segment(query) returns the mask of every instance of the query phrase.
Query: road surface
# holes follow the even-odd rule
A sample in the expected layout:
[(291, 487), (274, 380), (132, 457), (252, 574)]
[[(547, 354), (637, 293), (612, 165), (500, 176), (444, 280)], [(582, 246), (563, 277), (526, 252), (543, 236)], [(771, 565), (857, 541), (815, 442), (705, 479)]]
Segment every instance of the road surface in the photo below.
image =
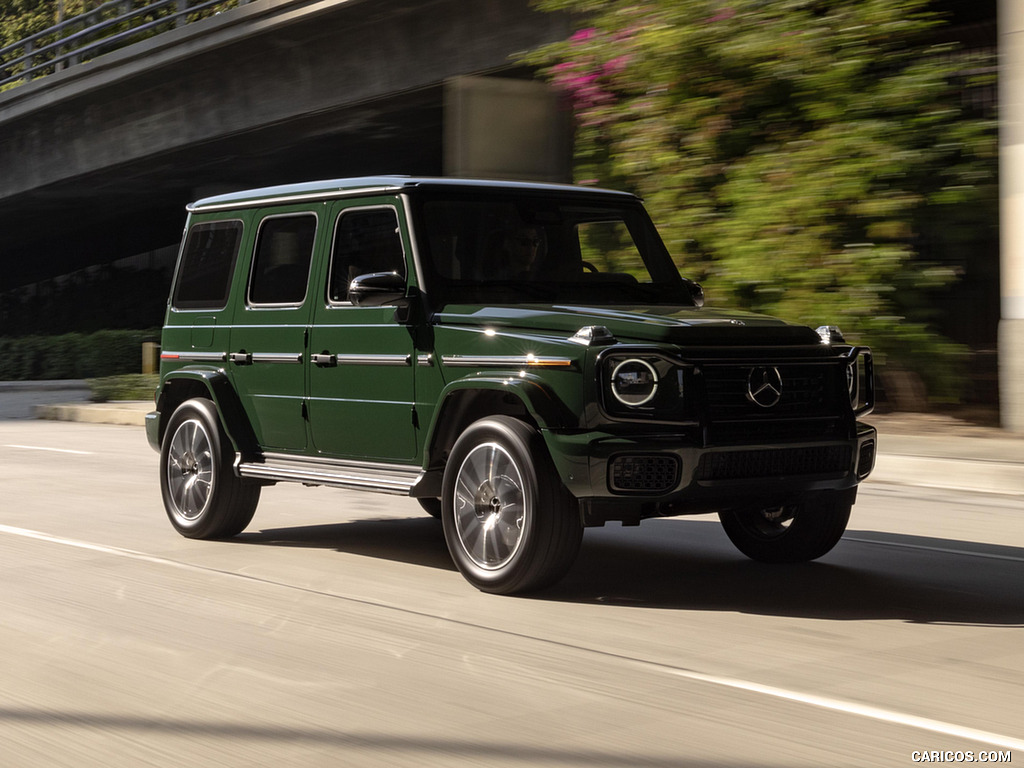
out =
[(53, 766), (522, 766), (787, 768), (793, 766), (908, 766), (937, 757), (1024, 761), (1024, 510), (1021, 498), (868, 484), (863, 488), (846, 537), (822, 561), (800, 566), (764, 566), (738, 555), (713, 517), (649, 521), (636, 528), (588, 529), (579, 560), (564, 582), (537, 596), (512, 598), (480, 594), (459, 576), (448, 557), (440, 526), (409, 499), (286, 485), (266, 489), (252, 526), (233, 542), (201, 542), (180, 538), (167, 522), (159, 497), (156, 456), (137, 427), (3, 420), (0, 424), (0, 763), (7, 768)]

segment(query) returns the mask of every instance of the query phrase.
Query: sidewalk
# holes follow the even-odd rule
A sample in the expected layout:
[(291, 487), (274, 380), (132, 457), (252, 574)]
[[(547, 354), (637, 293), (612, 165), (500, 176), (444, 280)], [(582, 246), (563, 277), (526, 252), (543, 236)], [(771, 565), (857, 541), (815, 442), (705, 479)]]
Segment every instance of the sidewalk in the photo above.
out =
[[(937, 414), (873, 414), (865, 420), (879, 430), (879, 449), (875, 469), (868, 482), (921, 486), (1024, 496), (1024, 435), (1015, 435), (993, 427), (978, 426), (950, 417)], [(143, 426), (145, 414), (154, 409), (150, 401), (99, 403), (77, 402), (79, 390), (73, 385), (85, 382), (66, 382), (36, 389), (37, 402), (64, 394), (66, 401), (31, 406), (31, 416), (44, 419)], [(0, 383), (0, 396), (12, 392), (27, 393), (39, 382)]]

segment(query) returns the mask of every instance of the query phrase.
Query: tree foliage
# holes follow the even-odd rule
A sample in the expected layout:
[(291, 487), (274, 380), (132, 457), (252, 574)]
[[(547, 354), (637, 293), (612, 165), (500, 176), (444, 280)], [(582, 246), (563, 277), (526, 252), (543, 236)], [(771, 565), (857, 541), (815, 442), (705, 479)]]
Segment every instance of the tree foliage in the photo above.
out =
[(577, 117), (577, 181), (627, 188), (643, 196), (683, 271), (707, 284), (710, 303), (738, 305), (804, 323), (839, 325), (851, 337), (926, 377), (934, 394), (950, 396), (955, 390), (954, 364), (960, 350), (931, 330), (927, 292), (954, 280), (955, 269), (923, 263), (918, 249), (924, 223), (954, 210), (978, 226), (993, 226), (996, 145), (994, 124), (964, 111), (965, 66), (952, 45), (935, 43), (942, 19), (921, 0), (537, 0), (540, 9), (575, 13), (581, 28), (568, 41), (543, 48), (529, 57), (566, 96)]

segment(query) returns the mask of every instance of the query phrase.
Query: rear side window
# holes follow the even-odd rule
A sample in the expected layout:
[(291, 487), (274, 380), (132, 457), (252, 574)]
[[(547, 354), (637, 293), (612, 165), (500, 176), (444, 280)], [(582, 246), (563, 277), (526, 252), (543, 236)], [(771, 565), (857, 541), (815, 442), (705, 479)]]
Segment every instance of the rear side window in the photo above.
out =
[(179, 309), (220, 309), (226, 306), (232, 276), (242, 234), (242, 222), (235, 220), (196, 224), (189, 230), (171, 305)]
[(264, 220), (260, 228), (253, 264), (249, 297), (250, 304), (266, 305), (301, 304), (306, 294), (317, 221), (314, 215), (270, 217)]

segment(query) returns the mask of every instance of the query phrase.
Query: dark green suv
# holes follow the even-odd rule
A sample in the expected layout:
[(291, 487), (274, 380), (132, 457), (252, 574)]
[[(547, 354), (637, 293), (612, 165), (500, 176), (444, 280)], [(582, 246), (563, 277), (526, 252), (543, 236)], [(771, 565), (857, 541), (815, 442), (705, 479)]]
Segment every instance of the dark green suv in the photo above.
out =
[(847, 345), (833, 326), (813, 330), (756, 314), (705, 309), (701, 287), (681, 276), (637, 197), (625, 193), (561, 185), (397, 177), (370, 177), (267, 188), (208, 198), (191, 205), (163, 331), (158, 409), (147, 420), (148, 441), (161, 453), (161, 492), (172, 525), (188, 538), (235, 536), (250, 523), (263, 485), (286, 481), (412, 496), (441, 521), (451, 555), (466, 579), (482, 590), (504, 594), (536, 589), (561, 578), (578, 553), (584, 527), (663, 516), (716, 512), (738, 550), (757, 560), (791, 562), (817, 558), (831, 549), (845, 530), (858, 485), (873, 467), (877, 432), (857, 419), (873, 406), (872, 358), (868, 349)]

